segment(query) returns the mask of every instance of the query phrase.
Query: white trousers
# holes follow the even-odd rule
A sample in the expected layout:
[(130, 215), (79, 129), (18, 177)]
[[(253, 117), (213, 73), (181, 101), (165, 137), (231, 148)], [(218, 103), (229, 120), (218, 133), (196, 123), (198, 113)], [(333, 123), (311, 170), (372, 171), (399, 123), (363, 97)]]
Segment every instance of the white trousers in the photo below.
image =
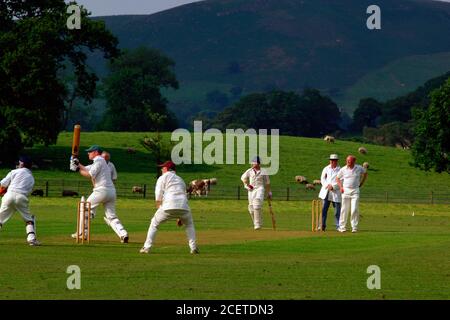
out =
[(262, 209), (264, 198), (264, 191), (265, 191), (263, 187), (259, 187), (248, 191), (248, 202), (249, 200), (248, 210), (252, 219), (254, 225), (254, 229), (259, 229), (262, 227), (263, 221), (262, 213)]
[(28, 197), (22, 194), (11, 191), (8, 191), (4, 196), (1, 201), (0, 214), (0, 224), (6, 223), (11, 217), (14, 212), (17, 211), (21, 214), (22, 217), (25, 222), (33, 222), (33, 217), (29, 209), (29, 202)]
[(116, 213), (116, 209), (115, 205), (116, 199), (116, 192), (114, 188), (101, 188), (103, 189), (94, 190), (92, 194), (88, 197), (87, 201), (91, 203), (91, 216), (95, 218), (97, 206), (98, 208), (102, 203), (105, 210), (106, 222), (120, 238), (128, 236), (127, 232), (120, 221)]
[(174, 220), (179, 218), (185, 226), (186, 234), (188, 241), (189, 246), (191, 250), (195, 250), (197, 248), (196, 241), (196, 235), (192, 215), (190, 210), (176, 209), (164, 210), (160, 207), (156, 212), (154, 216), (151, 220), (146, 240), (144, 244), (144, 248), (149, 248), (153, 245), (159, 225), (164, 222), (170, 220)]
[(23, 194), (12, 191), (8, 191), (3, 197), (1, 202), (0, 211), (0, 226), (6, 223), (11, 217), (16, 210), (21, 214), (22, 218), (27, 225), (26, 227), (27, 237), (27, 241), (31, 241), (35, 239), (35, 220), (32, 214), (29, 209), (29, 201), (27, 196)]
[(360, 195), (359, 188), (356, 189), (344, 188), (344, 192), (342, 195), (341, 213), (340, 214), (339, 229), (345, 232), (348, 219), (349, 211), (351, 216), (351, 224), (352, 230), (357, 230), (359, 221), (359, 201)]

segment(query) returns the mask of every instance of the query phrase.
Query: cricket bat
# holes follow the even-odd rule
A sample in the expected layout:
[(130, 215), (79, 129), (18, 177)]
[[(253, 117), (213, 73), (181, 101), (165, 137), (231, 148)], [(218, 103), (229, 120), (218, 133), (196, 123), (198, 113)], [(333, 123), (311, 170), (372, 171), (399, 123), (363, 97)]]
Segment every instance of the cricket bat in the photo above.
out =
[(74, 159), (78, 159), (79, 153), (80, 142), (80, 138), (81, 126), (79, 125), (75, 125), (74, 128), (73, 138), (72, 147), (72, 156), (71, 154), (69, 169), (72, 171), (78, 171), (78, 167), (76, 164)]
[(271, 217), (273, 230), (276, 230), (276, 222), (272, 207), (271, 199), (269, 198), (268, 197), (269, 210)]
[(79, 125), (75, 125), (74, 128), (73, 136), (72, 149), (72, 157), (74, 158), (78, 158), (79, 154), (80, 138), (81, 126)]

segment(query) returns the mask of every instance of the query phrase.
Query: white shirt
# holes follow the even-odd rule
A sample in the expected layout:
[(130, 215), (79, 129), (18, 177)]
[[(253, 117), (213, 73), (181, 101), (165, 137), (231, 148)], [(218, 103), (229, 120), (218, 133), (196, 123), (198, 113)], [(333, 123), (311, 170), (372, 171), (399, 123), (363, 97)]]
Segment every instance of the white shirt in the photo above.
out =
[[(337, 166), (333, 169), (330, 164), (323, 169), (321, 176), (321, 182), (322, 186), (319, 194), (319, 198), (324, 199), (328, 196), (328, 200), (334, 202), (341, 202), (341, 193), (338, 185), (336, 179), (337, 175), (341, 168)], [(326, 187), (330, 184), (333, 188), (332, 192)]]
[(345, 166), (338, 172), (337, 177), (338, 178), (343, 181), (343, 188), (346, 189), (346, 188), (353, 189), (358, 189), (361, 181), (361, 176), (366, 173), (366, 171), (362, 166), (355, 164), (353, 168), (354, 169), (351, 169), (346, 166)]
[(112, 162), (108, 162), (107, 164), (111, 171), (111, 177), (113, 181), (117, 180), (117, 172), (115, 167), (113, 163)]
[(20, 168), (11, 171), (0, 183), (4, 187), (8, 187), (8, 192), (11, 191), (19, 193), (28, 196), (31, 192), (33, 188), (35, 181), (32, 175), (32, 172), (27, 168)]
[(262, 168), (259, 170), (253, 169), (255, 168), (251, 168), (246, 171), (245, 171), (241, 177), (241, 179), (245, 185), (245, 183), (248, 183), (255, 188), (265, 188), (265, 184), (270, 184), (270, 179), (265, 170)]
[(155, 189), (155, 201), (162, 201), (162, 209), (164, 210), (177, 209), (190, 210), (186, 194), (186, 186), (183, 180), (172, 171), (168, 171), (158, 178)]
[(86, 167), (89, 173), (94, 180), (95, 184), (94, 186), (94, 190), (105, 188), (115, 188), (111, 178), (111, 172), (110, 168), (102, 156), (96, 156), (93, 160), (93, 164)]

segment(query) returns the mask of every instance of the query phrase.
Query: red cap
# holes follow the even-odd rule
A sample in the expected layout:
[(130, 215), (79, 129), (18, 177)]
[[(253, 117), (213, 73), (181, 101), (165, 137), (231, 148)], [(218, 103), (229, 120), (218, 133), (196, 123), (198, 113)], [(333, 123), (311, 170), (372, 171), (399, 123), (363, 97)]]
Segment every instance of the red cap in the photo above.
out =
[(170, 170), (175, 170), (175, 164), (171, 161), (169, 160), (157, 166), (160, 167), (165, 167), (169, 169)]

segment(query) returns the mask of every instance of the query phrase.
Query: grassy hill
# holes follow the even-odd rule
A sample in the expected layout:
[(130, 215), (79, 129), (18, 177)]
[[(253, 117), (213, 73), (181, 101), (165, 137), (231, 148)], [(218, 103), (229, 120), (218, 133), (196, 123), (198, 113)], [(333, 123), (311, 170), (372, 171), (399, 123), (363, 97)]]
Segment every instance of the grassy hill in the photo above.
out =
[[(297, 184), (294, 180), (295, 175), (305, 175), (310, 181), (320, 178), (322, 168), (327, 164), (329, 153), (338, 153), (341, 158), (341, 165), (344, 165), (344, 159), (347, 154), (355, 154), (361, 164), (366, 161), (370, 163), (369, 176), (363, 192), (366, 199), (372, 196), (383, 197), (386, 191), (390, 196), (412, 201), (421, 197), (427, 198), (431, 191), (441, 194), (445, 194), (448, 199), (450, 192), (450, 182), (449, 175), (421, 171), (409, 165), (411, 158), (410, 151), (393, 148), (371, 145), (365, 145), (368, 151), (368, 155), (358, 155), (357, 149), (362, 145), (358, 143), (337, 140), (335, 144), (329, 144), (320, 139), (305, 138), (282, 136), (280, 140), (280, 168), (278, 174), (270, 178), (276, 195), (280, 199), (284, 199), (287, 191), (287, 186), (291, 188), (290, 192), (293, 199), (300, 195), (313, 198), (318, 192), (306, 191), (303, 185)], [(111, 133), (107, 132), (87, 133), (83, 132), (81, 138), (81, 150), (92, 144), (100, 144), (111, 152), (113, 161), (119, 171), (119, 182), (128, 188), (130, 184), (147, 184), (150, 190), (154, 188), (155, 178), (155, 169), (153, 157), (139, 145), (139, 139), (144, 137), (146, 133)], [(61, 133), (55, 146), (46, 147), (38, 146), (28, 151), (33, 157), (40, 168), (34, 171), (36, 179), (42, 182), (49, 179), (63, 179), (67, 181), (86, 181), (77, 174), (67, 171), (71, 149), (72, 133)], [(177, 172), (187, 181), (200, 178), (217, 178), (219, 182), (214, 188), (218, 194), (224, 193), (235, 196), (237, 186), (240, 185), (240, 176), (249, 165), (180, 165)], [(127, 147), (133, 147), (138, 151), (134, 154), (127, 154)], [(82, 154), (81, 160), (85, 165), (88, 161), (86, 155)], [(2, 177), (9, 171), (5, 168), (0, 170)], [(171, 134), (165, 133), (165, 138), (169, 139)]]
[[(293, 90), (301, 90), (305, 87), (316, 87), (338, 99), (346, 90), (366, 76), (400, 59), (416, 56), (450, 52), (448, 33), (450, 29), (450, 4), (424, 0), (381, 0), (376, 3), (382, 8), (382, 30), (369, 31), (366, 26), (366, 8), (374, 2), (367, 0), (332, 1), (326, 0), (208, 0), (183, 6), (151, 15), (101, 17), (109, 28), (119, 39), (121, 48), (133, 48), (143, 45), (158, 48), (175, 60), (177, 75), (181, 83), (180, 93), (168, 93), (174, 112), (182, 111), (189, 107), (194, 114), (198, 104), (205, 104), (205, 95), (214, 88), (223, 89), (238, 86), (246, 93), (275, 87)], [(408, 60), (412, 78), (423, 74), (421, 66)], [(392, 86), (391, 78), (387, 77), (378, 88), (388, 87), (386, 93), (395, 94), (397, 88)], [(93, 63), (103, 75), (105, 71), (95, 55)], [(438, 73), (428, 74), (430, 78), (448, 70), (434, 70)], [(180, 116), (182, 123), (186, 117)]]
[(413, 91), (427, 81), (440, 74), (450, 70), (450, 52), (429, 55), (420, 55), (403, 58), (390, 63), (382, 68), (369, 73), (360, 79), (353, 85), (347, 88), (341, 97), (335, 97), (335, 102), (341, 106), (345, 106), (346, 111), (351, 112), (358, 106), (359, 100), (363, 97), (373, 97), (380, 101), (384, 101), (398, 97), (398, 96), (407, 94)]

